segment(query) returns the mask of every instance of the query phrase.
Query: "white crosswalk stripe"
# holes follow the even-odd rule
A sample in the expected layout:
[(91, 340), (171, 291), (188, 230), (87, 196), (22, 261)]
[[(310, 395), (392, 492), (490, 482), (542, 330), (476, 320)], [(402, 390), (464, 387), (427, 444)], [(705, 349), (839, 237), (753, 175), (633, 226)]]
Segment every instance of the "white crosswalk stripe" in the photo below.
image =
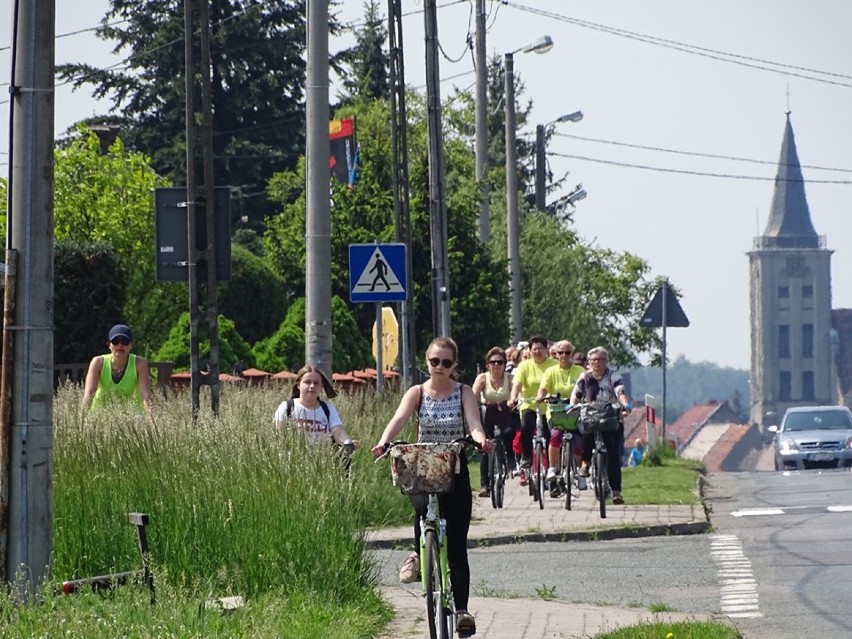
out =
[(759, 609), (759, 602), (756, 582), (753, 575), (750, 562), (744, 554), (740, 540), (735, 535), (721, 534), (710, 535), (711, 541), (711, 549), (710, 554), (717, 566), (721, 593), (720, 600), (722, 612), (730, 617), (743, 618), (753, 618), (763, 616)]

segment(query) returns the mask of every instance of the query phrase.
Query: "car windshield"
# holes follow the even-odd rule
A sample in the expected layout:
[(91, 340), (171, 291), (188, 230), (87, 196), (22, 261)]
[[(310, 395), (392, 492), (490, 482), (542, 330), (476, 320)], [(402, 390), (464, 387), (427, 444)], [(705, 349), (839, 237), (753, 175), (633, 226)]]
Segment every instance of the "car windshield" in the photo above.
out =
[(789, 432), (824, 429), (824, 430), (839, 429), (852, 429), (852, 421), (849, 414), (845, 411), (837, 410), (827, 410), (825, 411), (812, 411), (791, 413), (786, 416), (784, 423), (783, 430)]

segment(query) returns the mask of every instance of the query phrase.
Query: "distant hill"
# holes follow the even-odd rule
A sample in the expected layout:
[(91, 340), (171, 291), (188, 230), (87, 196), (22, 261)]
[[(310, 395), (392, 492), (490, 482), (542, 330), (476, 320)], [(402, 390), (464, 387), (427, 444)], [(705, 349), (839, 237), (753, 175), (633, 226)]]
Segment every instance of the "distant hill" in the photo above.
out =
[[(671, 423), (682, 413), (695, 404), (713, 400), (726, 400), (733, 409), (738, 412), (747, 424), (750, 403), (749, 392), (749, 371), (725, 367), (709, 362), (692, 363), (686, 360), (685, 356), (681, 355), (673, 361), (667, 363), (666, 378), (667, 422)], [(646, 393), (653, 395), (660, 401), (662, 397), (662, 369), (658, 367), (641, 367), (621, 371), (630, 374), (630, 387), (634, 400), (642, 400)]]

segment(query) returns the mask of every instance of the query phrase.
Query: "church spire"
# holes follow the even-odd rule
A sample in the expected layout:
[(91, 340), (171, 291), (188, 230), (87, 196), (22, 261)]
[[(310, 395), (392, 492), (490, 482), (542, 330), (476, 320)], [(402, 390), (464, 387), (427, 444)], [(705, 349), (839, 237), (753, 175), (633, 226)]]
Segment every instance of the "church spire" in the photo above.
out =
[(806, 197), (801, 167), (797, 153), (793, 131), (788, 110), (784, 135), (776, 178), (772, 206), (763, 241), (764, 246), (779, 248), (818, 248), (819, 238), (812, 223)]

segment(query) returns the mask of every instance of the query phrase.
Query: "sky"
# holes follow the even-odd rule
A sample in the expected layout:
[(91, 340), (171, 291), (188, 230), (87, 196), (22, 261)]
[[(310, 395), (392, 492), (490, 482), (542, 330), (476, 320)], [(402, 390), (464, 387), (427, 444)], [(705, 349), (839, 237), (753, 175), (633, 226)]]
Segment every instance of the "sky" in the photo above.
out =
[[(558, 175), (569, 171), (568, 189), (581, 182), (589, 197), (577, 203), (574, 219), (578, 234), (596, 246), (633, 253), (648, 261), (653, 276), (666, 276), (682, 294), (681, 303), (692, 325), (667, 330), (667, 356), (745, 369), (749, 368), (748, 252), (767, 224), (786, 117), (789, 108), (814, 226), (832, 251), (832, 307), (852, 308), (852, 250), (849, 219), (852, 212), (852, 47), (849, 42), (852, 6), (850, 0), (716, 0), (712, 3), (677, 0), (510, 0), (505, 4), (488, 0), (488, 56), (516, 50), (546, 33), (554, 40), (554, 48), (544, 55), (515, 53), (515, 72), (533, 103), (530, 124), (517, 135), (534, 135), (534, 127), (576, 110), (584, 111), (582, 122), (559, 124), (548, 150), (551, 170)], [(474, 33), (473, 0), (438, 0), (438, 36), (446, 57), (440, 58), (441, 92), (445, 99), (456, 88), (473, 91), (473, 61), (465, 41)], [(64, 36), (97, 25), (109, 6), (107, 0), (60, 0), (57, 11), (57, 63), (76, 61), (104, 67), (119, 61), (91, 31)], [(423, 0), (403, 1), (403, 34), (406, 82), (424, 90)], [(106, 112), (109, 105), (96, 102), (85, 88), (75, 92), (57, 86), (55, 131), (59, 134), (79, 119)], [(0, 0), (0, 102), (5, 98), (10, 74), (11, 0)], [(363, 14), (362, 0), (342, 0), (336, 10), (344, 21), (359, 22)], [(8, 131), (5, 124), (0, 127), (0, 176), (8, 173)], [(331, 41), (332, 52), (353, 42), (350, 34)], [(0, 119), (8, 123), (8, 105), (0, 104)]]

